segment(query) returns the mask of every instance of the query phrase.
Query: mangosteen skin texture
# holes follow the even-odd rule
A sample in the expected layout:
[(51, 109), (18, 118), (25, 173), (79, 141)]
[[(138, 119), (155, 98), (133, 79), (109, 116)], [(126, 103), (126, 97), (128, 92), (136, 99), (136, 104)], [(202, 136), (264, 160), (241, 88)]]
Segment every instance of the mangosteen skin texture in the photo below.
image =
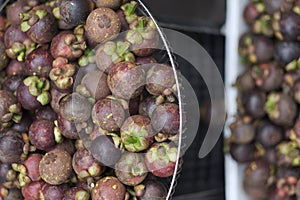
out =
[(58, 185), (62, 184), (66, 182), (71, 178), (72, 172), (72, 159), (70, 155), (66, 151), (59, 149), (53, 149), (45, 154), (40, 163), (39, 168), (40, 173), (43, 180), (47, 183), (53, 185)]
[(94, 158), (98, 160), (103, 166), (112, 166), (116, 163), (117, 163), (120, 158), (121, 154), (121, 151), (115, 147), (114, 143), (113, 143), (112, 139), (107, 136), (103, 135), (105, 136), (99, 136), (94, 140), (92, 141), (90, 149), (89, 149)]
[(167, 89), (172, 89), (172, 88), (175, 84), (175, 79), (173, 69), (169, 66), (162, 64), (157, 64), (153, 66), (148, 70), (146, 78), (146, 88), (149, 93), (156, 96), (157, 95), (161, 95)]
[(92, 193), (92, 200), (100, 200), (98, 199), (105, 200), (124, 200), (125, 196), (126, 190), (125, 186), (116, 178), (114, 177), (108, 176), (99, 180), (96, 184), (91, 193)]
[(92, 113), (92, 118), (94, 123), (98, 125), (103, 129), (109, 131), (119, 131), (121, 126), (123, 123), (125, 119), (125, 111), (121, 104), (118, 101), (106, 98), (101, 100), (97, 101), (93, 108)]
[(147, 200), (151, 199), (160, 200), (165, 200), (167, 196), (167, 192), (168, 192), (166, 187), (160, 182), (153, 180), (148, 180), (143, 184), (145, 187), (143, 194), (137, 199), (142, 200)]
[(88, 42), (91, 46), (95, 46), (99, 44), (105, 40), (110, 39), (120, 32), (121, 28), (121, 23), (119, 18), (115, 11), (109, 8), (107, 8), (101, 7), (103, 8), (98, 8), (92, 11), (89, 15), (86, 21), (85, 29), (86, 31), (86, 37), (88, 41)]
[(178, 133), (179, 131), (180, 120), (179, 107), (177, 104), (171, 103), (164, 103), (166, 104), (159, 105), (152, 113), (151, 117), (151, 121), (154, 131), (169, 135), (174, 135)]
[(31, 125), (29, 129), (29, 138), (32, 144), (41, 150), (48, 150), (54, 146), (56, 144), (54, 136), (54, 124), (52, 121), (46, 120), (35, 120)]
[(108, 84), (109, 87), (113, 95), (117, 96), (117, 97), (125, 99), (129, 99), (134, 98), (138, 96), (142, 93), (145, 83), (145, 71), (134, 63), (130, 62), (123, 62), (116, 64), (109, 72), (107, 80)]
[(16, 163), (20, 161), (21, 160), (21, 156), (23, 152), (24, 141), (23, 140), (21, 134), (13, 130), (6, 130), (0, 133), (0, 162), (5, 163), (11, 164), (12, 163)]
[(40, 102), (38, 101), (36, 97), (31, 94), (30, 95), (29, 87), (24, 84), (24, 82), (22, 82), (19, 86), (17, 90), (17, 96), (18, 100), (21, 104), (24, 109), (29, 110), (34, 110), (42, 106)]

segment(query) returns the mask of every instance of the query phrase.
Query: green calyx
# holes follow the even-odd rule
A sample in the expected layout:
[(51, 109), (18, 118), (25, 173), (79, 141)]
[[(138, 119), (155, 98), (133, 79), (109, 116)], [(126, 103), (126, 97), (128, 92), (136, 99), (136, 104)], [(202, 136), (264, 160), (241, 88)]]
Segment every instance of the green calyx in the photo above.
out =
[(176, 147), (170, 147), (168, 143), (162, 142), (164, 143), (161, 143), (157, 146), (151, 148), (149, 153), (146, 155), (150, 163), (156, 162), (162, 166), (166, 165), (170, 162), (176, 162), (178, 152)]
[(39, 19), (42, 19), (49, 13), (45, 10), (38, 10), (34, 13), (38, 16)]
[(278, 116), (279, 114), (277, 110), (277, 104), (280, 99), (280, 95), (276, 93), (273, 93), (269, 94), (269, 95), (265, 104), (265, 109), (268, 114), (276, 118), (277, 114)]
[(132, 1), (130, 2), (129, 2), (121, 6), (121, 8), (124, 12), (126, 20), (129, 24), (131, 23), (139, 17), (135, 14), (136, 9), (138, 5), (136, 1)]
[(126, 40), (130, 42), (132, 44), (141, 44), (143, 42), (143, 38), (141, 34), (138, 31), (134, 30), (129, 30), (126, 35)]
[(50, 88), (50, 81), (44, 78), (39, 78), (36, 76), (29, 76), (31, 77), (27, 77), (24, 81), (24, 84), (28, 87), (30, 94), (38, 98), (36, 99), (43, 105), (45, 105), (49, 103), (51, 98), (51, 96), (49, 92)]
[(285, 68), (288, 72), (289, 71), (295, 70), (300, 68), (300, 56), (299, 58), (292, 61), (285, 66)]
[(83, 190), (81, 190), (77, 192), (76, 191), (75, 200), (89, 200), (90, 198), (90, 194), (87, 192)]
[(121, 133), (121, 138), (124, 145), (127, 150), (133, 152), (137, 152), (145, 150), (149, 146), (149, 142), (147, 140), (148, 133), (145, 127), (141, 128), (142, 129), (137, 130), (133, 128), (129, 128), (128, 130), (122, 130)]
[(61, 89), (66, 89), (72, 86), (73, 82), (73, 77), (72, 77), (75, 73), (76, 72), (76, 68), (74, 65), (70, 64), (66, 64), (63, 66), (58, 68), (54, 68), (50, 71), (49, 75), (50, 79), (54, 82), (57, 87)]
[(81, 56), (78, 61), (79, 66), (84, 67), (82, 66), (87, 66), (89, 64), (95, 63), (95, 55), (94, 51), (93, 51), (89, 49), (87, 49), (86, 51), (85, 49), (84, 55)]

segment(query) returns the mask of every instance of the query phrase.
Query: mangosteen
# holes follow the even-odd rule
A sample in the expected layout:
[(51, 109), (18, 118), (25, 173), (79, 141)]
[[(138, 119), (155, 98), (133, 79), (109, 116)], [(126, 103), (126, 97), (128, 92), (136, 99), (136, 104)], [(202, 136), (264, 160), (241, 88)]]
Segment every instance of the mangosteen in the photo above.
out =
[[(77, 39), (80, 37), (76, 35), (73, 32), (69, 31), (62, 31), (53, 38), (51, 42), (51, 48), (50, 46), (51, 55), (55, 58), (62, 57), (67, 59), (71, 61), (73, 61), (77, 59), (82, 55), (86, 48), (86, 44), (84, 40), (81, 41)], [(67, 2), (67, 0), (64, 1)]]
[(121, 155), (121, 151), (116, 147), (110, 136), (102, 135), (103, 136), (98, 136), (97, 138), (93, 140), (89, 149), (94, 158), (98, 160), (102, 165), (107, 166), (111, 166), (115, 164), (119, 160)]
[(256, 141), (262, 145), (266, 148), (273, 147), (279, 143), (283, 140), (283, 131), (281, 127), (274, 125), (268, 121), (266, 120), (260, 122), (259, 123), (256, 130)]
[(25, 72), (24, 70), (25, 64), (24, 62), (20, 62), (16, 60), (11, 60), (8, 65), (6, 69), (6, 72), (8, 76), (24, 76)]
[(13, 25), (19, 25), (22, 21), (19, 14), (24, 12), (25, 10), (26, 12), (26, 1), (22, 0), (18, 0), (20, 1), (15, 1), (15, 2), (7, 6), (6, 11), (6, 16), (9, 23)]
[(102, 7), (94, 10), (90, 13), (86, 21), (85, 30), (86, 32), (86, 36), (88, 41), (91, 46), (95, 46), (108, 39), (112, 39), (114, 37), (120, 32), (121, 28), (121, 23), (119, 18), (115, 11), (109, 8)]
[(273, 23), (273, 19), (271, 15), (267, 14), (263, 14), (257, 19), (255, 21), (251, 26), (252, 31), (256, 34), (261, 34), (271, 38), (274, 36), (274, 30), (272, 25)]
[(37, 43), (41, 43), (42, 44), (50, 42), (57, 33), (58, 31), (58, 25), (56, 20), (51, 12), (50, 12), (45, 8), (39, 7), (35, 7), (35, 8), (31, 10), (27, 13), (22, 13), (21, 16), (22, 17), (21, 30), (26, 33), (31, 40)]
[(275, 46), (275, 52), (274, 56), (276, 61), (278, 61), (280, 65), (284, 66), (288, 64), (294, 60), (299, 58), (300, 52), (300, 43), (298, 42), (280, 41), (282, 42), (277, 42), (277, 44)]
[(230, 146), (230, 153), (233, 159), (240, 163), (246, 163), (253, 160), (256, 156), (256, 148), (254, 144), (253, 143), (245, 144), (241, 144), (231, 143)]
[(244, 7), (243, 14), (244, 21), (248, 24), (251, 24), (255, 22), (259, 16), (263, 13), (265, 8), (264, 9), (264, 4), (260, 2), (256, 2), (250, 1), (252, 2), (248, 2), (246, 6)]
[(134, 98), (138, 96), (142, 93), (145, 83), (145, 71), (141, 68), (136, 65), (136, 64), (129, 62), (123, 62), (116, 64), (110, 71), (107, 79), (108, 85), (113, 95), (117, 97), (125, 99), (129, 99)]
[(26, 168), (26, 176), (28, 176), (29, 177), (31, 181), (39, 181), (41, 177), (40, 178), (39, 165), (41, 160), (43, 156), (44, 155), (35, 153), (30, 155), (29, 155), (26, 160), (22, 162), (23, 166), (27, 167)]
[(279, 12), (275, 13), (274, 16), (273, 24), (273, 28), (275, 32), (275, 36), (280, 40), (287, 40), (291, 41), (296, 40), (300, 40), (300, 29), (298, 28), (296, 28), (300, 26), (300, 15), (292, 11), (288, 12), (282, 12), (284, 13)]
[(13, 94), (12, 92), (4, 90), (0, 90), (0, 130), (2, 130), (12, 125), (13, 122), (20, 122), (20, 121), (22, 117), (22, 113), (21, 106), (17, 99)]
[(253, 90), (255, 86), (255, 81), (252, 76), (252, 71), (250, 70), (248, 70), (244, 72), (237, 77), (235, 85), (240, 93), (241, 93)]
[(284, 126), (289, 126), (293, 125), (295, 117), (296, 117), (297, 113), (297, 106), (295, 102), (292, 98), (292, 97), (286, 94), (277, 92), (273, 92), (268, 95), (267, 100), (265, 106), (265, 110), (269, 117), (271, 121), (277, 125)]
[(67, 187), (66, 185), (62, 185), (56, 186), (57, 185), (52, 185), (45, 183), (42, 187), (40, 191), (40, 199), (47, 200), (59, 200), (64, 198), (64, 194), (67, 189)]
[(63, 98), (60, 102), (59, 106), (60, 111), (60, 115), (65, 119), (72, 122), (83, 122), (87, 121), (90, 117), (92, 108), (92, 105), (87, 98), (75, 92), (73, 93), (68, 95)]
[(95, 3), (98, 8), (103, 7), (114, 9), (115, 9), (119, 8), (122, 2), (122, 0), (94, 0)]
[(24, 142), (21, 134), (13, 130), (9, 130), (7, 129), (3, 131), (2, 131), (0, 135), (0, 162), (5, 163), (11, 164), (12, 163), (20, 162), (23, 152)]
[(1, 71), (5, 68), (6, 68), (9, 63), (9, 59), (6, 53), (6, 48), (3, 42), (1, 40), (0, 42), (0, 56), (1, 54), (0, 59), (0, 71)]
[(120, 160), (116, 163), (115, 168), (115, 172), (117, 177), (122, 183), (126, 185), (133, 186), (137, 185), (144, 181), (147, 175), (148, 170), (145, 164), (144, 158), (139, 154), (131, 153), (126, 153), (121, 156)]
[(173, 103), (163, 103), (165, 104), (158, 105), (152, 113), (151, 118), (151, 122), (154, 130), (157, 134), (159, 132), (168, 135), (174, 135), (178, 133), (179, 132), (180, 118), (179, 107), (177, 104)]
[(84, 189), (79, 187), (73, 187), (71, 188), (70, 188), (64, 193), (63, 200), (89, 200), (90, 198), (90, 193)]
[(276, 148), (276, 156), (277, 160), (276, 164), (283, 167), (296, 167), (300, 166), (300, 158), (299, 153), (300, 155), (300, 150), (295, 142), (289, 141), (283, 141), (277, 145)]
[(47, 183), (53, 185), (59, 185), (69, 181), (72, 175), (72, 157), (66, 151), (59, 149), (53, 149), (45, 154), (40, 162), (39, 169), (41, 176), (42, 179)]
[(255, 126), (250, 122), (242, 119), (239, 119), (230, 125), (231, 135), (230, 140), (231, 138), (231, 142), (234, 142), (238, 144), (244, 144), (251, 143), (254, 139), (256, 134), (255, 130)]
[(140, 186), (143, 188), (141, 192), (142, 194), (138, 196), (138, 200), (147, 200), (151, 199), (160, 200), (165, 200), (167, 196), (168, 191), (167, 190), (166, 186), (162, 183), (158, 181), (154, 180), (148, 180)]
[(51, 97), (49, 91), (50, 87), (50, 83), (48, 79), (44, 78), (39, 78), (36, 76), (29, 76), (20, 84), (17, 90), (17, 97), (23, 108), (27, 110), (34, 110), (41, 107), (41, 106), (46, 105), (51, 101)]
[(74, 27), (81, 24), (84, 24), (88, 16), (93, 9), (93, 4), (91, 1), (81, 0), (62, 0), (60, 1), (59, 2), (58, 7), (53, 9), (59, 9), (59, 19), (60, 19), (65, 23), (72, 27)]
[(175, 172), (178, 150), (174, 143), (169, 143), (164, 142), (160, 143), (154, 143), (147, 151), (145, 157), (145, 162), (148, 169), (152, 174), (158, 177), (168, 177), (172, 176)]
[(23, 81), (23, 77), (19, 75), (15, 75), (17, 76), (11, 76), (6, 79), (2, 84), (3, 88), (3, 90), (5, 90), (9, 91), (13, 93), (16, 92), (16, 91), (18, 87), (21, 83)]
[(76, 128), (76, 124), (73, 122), (69, 121), (65, 119), (60, 115), (58, 115), (57, 122), (57, 127), (62, 135), (67, 138), (72, 139), (79, 139), (79, 136)]
[(123, 61), (134, 62), (135, 60), (135, 56), (129, 51), (130, 43), (126, 42), (119, 41), (113, 42), (115, 41), (109, 41), (104, 44), (99, 46), (96, 51), (96, 59), (97, 67), (102, 71), (108, 73), (114, 65)]
[(119, 131), (121, 126), (123, 123), (125, 119), (125, 112), (123, 107), (118, 101), (111, 99), (105, 98), (107, 99), (102, 99), (97, 101), (94, 106), (92, 112), (92, 116), (93, 122), (97, 125), (99, 125), (102, 129), (110, 131)]
[(40, 192), (42, 188), (45, 183), (44, 181), (36, 181), (32, 182), (28, 184), (23, 187), (22, 187), (21, 191), (22, 189), (22, 194), (25, 199), (30, 199), (35, 200), (40, 199)]
[(265, 5), (265, 10), (267, 13), (272, 15), (273, 14), (278, 11), (284, 12), (287, 11), (291, 10), (293, 7), (293, 5), (294, 1), (286, 0), (263, 0), (263, 4)]
[(108, 87), (107, 82), (107, 75), (100, 71), (96, 70), (88, 73), (82, 78), (81, 85), (85, 87), (85, 89), (87, 89), (93, 99), (94, 98), (97, 102), (99, 99), (103, 99), (111, 93)]
[(139, 17), (131, 23), (130, 24), (130, 28), (129, 30), (126, 34), (126, 41), (130, 42), (131, 44), (130, 50), (137, 56), (141, 56), (142, 57), (146, 56), (150, 56), (158, 46), (159, 44), (159, 39), (155, 23), (154, 23), (150, 17), (148, 17), (142, 16), (144, 17)]
[(152, 127), (150, 118), (145, 116), (139, 115), (135, 115), (127, 118), (123, 124), (120, 130), (121, 139), (125, 147), (125, 149), (131, 152), (139, 152), (148, 149), (148, 148), (152, 143), (154, 139), (153, 137), (155, 133)]
[(30, 76), (34, 75), (35, 76), (48, 77), (49, 75), (49, 73), (52, 68), (53, 57), (51, 55), (48, 51), (48, 50), (42, 48), (38, 48), (30, 53), (27, 57), (25, 63), (24, 70), (26, 74), (26, 75)]
[(264, 116), (265, 114), (264, 108), (266, 100), (266, 93), (259, 90), (253, 90), (248, 92), (247, 92), (242, 95), (242, 102), (244, 106), (246, 113), (250, 115), (251, 117), (256, 118), (260, 118)]
[(82, 149), (78, 149), (75, 153), (73, 157), (72, 164), (74, 170), (80, 179), (83, 179), (89, 177), (96, 177), (100, 176), (103, 171), (104, 171), (105, 167), (101, 166), (98, 161), (97, 161), (93, 158), (91, 154), (87, 149), (83, 148)]
[(164, 64), (154, 64), (148, 71), (146, 77), (146, 88), (149, 93), (153, 95), (160, 95), (164, 94), (169, 93), (167, 90), (173, 91), (173, 88), (175, 84), (175, 80), (174, 73), (172, 67)]
[(56, 144), (54, 132), (54, 125), (53, 121), (45, 120), (35, 120), (31, 125), (29, 129), (29, 138), (31, 143), (37, 148), (41, 150), (48, 150), (52, 148)]
[(251, 33), (247, 32), (240, 37), (239, 46), (239, 52), (243, 58), (250, 62), (251, 63), (258, 63), (267, 62), (271, 60), (273, 58), (274, 54), (274, 45), (273, 41), (269, 38), (265, 36), (261, 35), (255, 35)]
[(252, 76), (254, 79), (257, 86), (267, 92), (274, 90), (276, 90), (280, 88), (283, 80), (283, 70), (279, 67), (278, 63), (274, 62), (269, 62), (271, 63), (264, 63), (256, 65), (252, 67)]
[(107, 176), (103, 178), (96, 182), (96, 184), (91, 193), (92, 195), (92, 200), (104, 199), (123, 200), (124, 200), (126, 192), (126, 187), (115, 177), (109, 176)]

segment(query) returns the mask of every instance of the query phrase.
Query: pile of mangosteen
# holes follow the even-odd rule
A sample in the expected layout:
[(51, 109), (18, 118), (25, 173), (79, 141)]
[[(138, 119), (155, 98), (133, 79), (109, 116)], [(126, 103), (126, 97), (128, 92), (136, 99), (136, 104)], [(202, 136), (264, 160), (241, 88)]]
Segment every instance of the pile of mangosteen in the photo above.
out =
[(160, 62), (164, 50), (158, 50), (160, 39), (155, 22), (139, 10), (139, 5), (137, 1), (114, 0), (18, 0), (9, 4), (0, 19), (0, 199), (7, 200), (25, 199), (30, 200), (145, 200), (153, 199), (164, 200), (168, 194), (168, 182), (176, 172), (176, 163), (180, 162), (178, 150), (180, 119), (179, 107), (174, 69), (168, 61)]
[(243, 12), (244, 21), (248, 26), (248, 31), (240, 37), (238, 50), (245, 66), (244, 72), (238, 76), (235, 85), (238, 91), (237, 103), (238, 108), (235, 122), (230, 125), (231, 135), (229, 139), (231, 156), (238, 162), (247, 164), (244, 174), (243, 186), (246, 193), (253, 199), (290, 200), (300, 199), (300, 117), (299, 113), (300, 95), (300, 0), (253, 0), (248, 2)]

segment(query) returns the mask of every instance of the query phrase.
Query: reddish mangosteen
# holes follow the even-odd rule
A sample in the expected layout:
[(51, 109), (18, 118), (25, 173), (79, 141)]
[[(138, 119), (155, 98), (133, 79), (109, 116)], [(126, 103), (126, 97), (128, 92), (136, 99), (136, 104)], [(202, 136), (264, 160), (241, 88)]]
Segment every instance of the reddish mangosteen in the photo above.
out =
[(52, 148), (56, 144), (54, 132), (54, 124), (52, 121), (46, 120), (35, 120), (31, 125), (29, 129), (29, 138), (32, 144), (41, 150), (48, 150)]
[(154, 143), (151, 148), (148, 149), (145, 156), (145, 162), (148, 169), (153, 175), (160, 177), (169, 177), (173, 175), (175, 169), (177, 157), (178, 150), (173, 143), (169, 143), (164, 142), (160, 143)]
[(39, 165), (41, 160), (43, 156), (42, 154), (35, 154), (37, 153), (29, 155), (27, 159), (22, 163), (26, 168), (26, 175), (29, 177), (31, 181), (39, 181), (41, 177), (40, 178)]
[(23, 152), (24, 142), (22, 138), (21, 134), (13, 130), (9, 130), (5, 129), (7, 130), (2, 131), (0, 135), (0, 162), (5, 163), (10, 163), (8, 164), (20, 162), (21, 160), (22, 154)]
[(169, 92), (166, 91), (168, 90), (172, 91), (172, 89), (175, 84), (175, 79), (173, 70), (170, 66), (162, 64), (155, 64), (148, 70), (146, 78), (146, 88), (149, 93), (153, 95), (161, 95)]
[(63, 200), (89, 200), (90, 198), (90, 193), (84, 189), (79, 187), (73, 187), (69, 189), (64, 193)]
[(115, 166), (115, 172), (117, 177), (122, 183), (126, 185), (133, 186), (140, 184), (146, 178), (148, 170), (145, 164), (144, 158), (139, 154), (133, 153), (126, 153), (125, 152)]
[(252, 2), (248, 2), (243, 11), (243, 16), (244, 20), (247, 24), (251, 24), (255, 22), (258, 18), (264, 11), (265, 10), (264, 5), (264, 4), (260, 2), (256, 2), (250, 1)]
[(125, 149), (131, 152), (139, 152), (148, 149), (148, 148), (152, 143), (154, 139), (153, 137), (155, 133), (152, 127), (150, 118), (145, 116), (139, 115), (135, 115), (126, 119), (122, 126), (120, 131), (121, 135), (121, 139), (125, 147)]
[(72, 164), (74, 170), (78, 177), (82, 179), (89, 177), (97, 177), (101, 175), (101, 174), (105, 169), (105, 167), (101, 166), (99, 162), (95, 160), (87, 149), (83, 148), (78, 150), (77, 150), (73, 157)]
[(37, 43), (42, 43), (42, 44), (50, 42), (57, 33), (58, 31), (58, 25), (52, 13), (47, 10), (46, 8), (41, 7), (37, 7), (27, 12), (29, 13), (22, 13), (21, 18), (22, 16), (21, 30), (26, 33), (31, 40)]
[(179, 106), (177, 104), (173, 103), (163, 103), (165, 104), (158, 105), (154, 111), (152, 113), (151, 117), (151, 121), (153, 128), (156, 132), (158, 132), (169, 135), (173, 135), (177, 134), (179, 130), (180, 120)]
[(143, 90), (145, 83), (145, 74), (144, 70), (133, 63), (129, 62), (121, 62), (113, 67), (110, 71), (108, 75), (108, 80), (107, 78), (108, 85), (113, 95), (125, 99), (129, 99), (134, 98), (140, 95)]
[(118, 131), (123, 123), (125, 119), (125, 112), (123, 107), (118, 101), (106, 98), (101, 100), (97, 101), (93, 108), (92, 112), (92, 116), (93, 122), (101, 127), (102, 129), (110, 131)]
[(86, 36), (88, 41), (91, 46), (95, 46), (99, 44), (105, 40), (110, 39), (120, 32), (121, 28), (121, 23), (119, 18), (115, 11), (111, 10), (113, 9), (101, 7), (94, 10), (90, 13), (86, 21), (85, 29), (86, 31)]
[(108, 176), (99, 180), (96, 184), (91, 193), (92, 193), (92, 200), (107, 199), (120, 200), (124, 200), (126, 192), (126, 188), (116, 177)]
[(42, 106), (47, 104), (51, 101), (51, 97), (49, 91), (50, 87), (50, 83), (48, 79), (44, 78), (39, 78), (36, 76), (29, 76), (20, 84), (17, 90), (17, 97), (23, 108), (27, 110), (34, 110)]
[(47, 183), (51, 185), (59, 185), (69, 181), (72, 175), (72, 159), (70, 155), (66, 151), (59, 149), (53, 149), (45, 154), (40, 163), (39, 168), (40, 173), (43, 180)]
[(32, 200), (36, 200), (40, 199), (40, 192), (42, 188), (45, 183), (44, 181), (36, 181), (32, 182), (28, 184), (23, 187), (22, 188), (22, 194), (25, 199)]
[(79, 36), (75, 35), (73, 32), (69, 31), (63, 31), (56, 35), (52, 40), (50, 49), (51, 53), (54, 58), (62, 57), (67, 59), (71, 61), (73, 61), (77, 59), (82, 55), (86, 48), (86, 44), (84, 40), (81, 41), (76, 38), (79, 38)]

